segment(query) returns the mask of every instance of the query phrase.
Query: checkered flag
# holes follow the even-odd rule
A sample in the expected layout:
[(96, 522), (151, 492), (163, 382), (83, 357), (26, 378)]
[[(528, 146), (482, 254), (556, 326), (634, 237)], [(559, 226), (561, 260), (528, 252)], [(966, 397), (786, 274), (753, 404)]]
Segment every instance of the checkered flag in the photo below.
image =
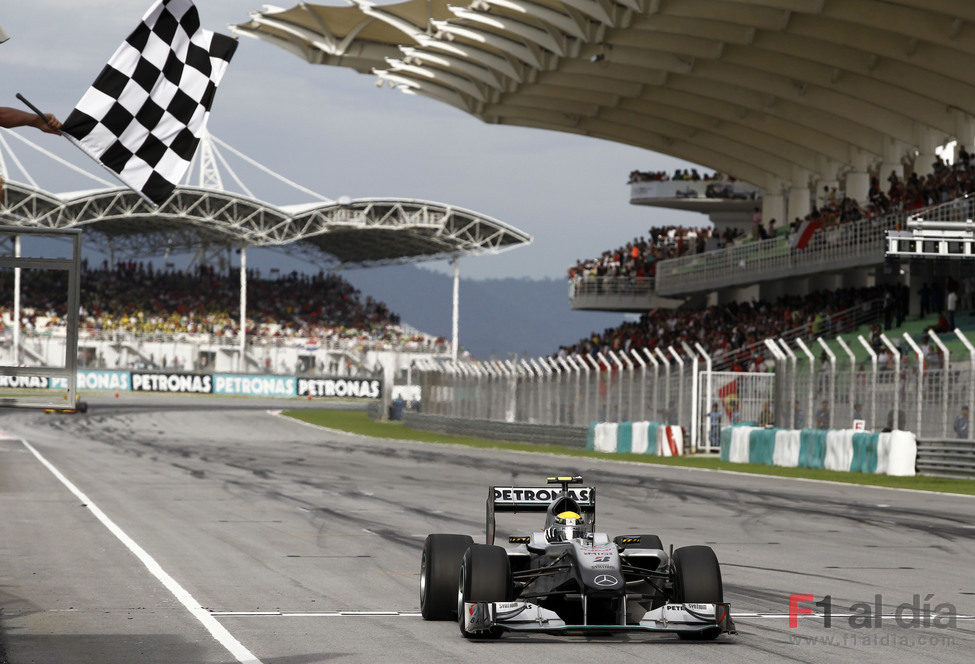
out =
[(157, 206), (164, 204), (186, 172), (207, 124), (217, 87), (238, 44), (234, 39), (201, 28), (198, 12), (191, 0), (157, 0), (134, 31), (119, 48), (62, 126), (62, 131), (82, 149), (116, 175), (120, 180)]

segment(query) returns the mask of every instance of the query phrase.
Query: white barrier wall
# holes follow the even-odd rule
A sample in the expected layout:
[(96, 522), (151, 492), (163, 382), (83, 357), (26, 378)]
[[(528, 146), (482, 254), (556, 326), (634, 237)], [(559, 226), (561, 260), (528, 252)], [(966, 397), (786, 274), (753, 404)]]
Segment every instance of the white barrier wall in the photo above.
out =
[(796, 430), (777, 430), (775, 436), (775, 449), (773, 455), (773, 462), (775, 466), (790, 467), (796, 467), (799, 465), (800, 443), (800, 431)]
[(626, 453), (647, 454), (661, 456), (681, 456), (685, 454), (685, 443), (682, 427), (668, 426), (645, 421), (620, 423), (602, 422), (590, 424), (589, 439), (587, 445), (587, 449), (607, 453)]

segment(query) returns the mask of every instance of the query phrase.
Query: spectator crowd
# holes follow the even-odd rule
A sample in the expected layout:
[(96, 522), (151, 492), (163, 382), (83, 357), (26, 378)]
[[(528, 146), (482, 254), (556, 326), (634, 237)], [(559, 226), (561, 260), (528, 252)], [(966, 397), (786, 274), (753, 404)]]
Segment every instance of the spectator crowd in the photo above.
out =
[[(104, 263), (99, 269), (83, 269), (81, 280), (79, 329), (93, 334), (119, 332), (142, 336), (186, 334), (233, 338), (238, 335), (240, 284), (238, 271), (223, 273), (205, 265), (191, 271), (156, 270), (151, 263), (124, 262), (111, 267)], [(248, 277), (247, 333), (249, 337), (278, 338), (298, 338), (325, 341), (443, 342), (439, 340), (413, 338), (402, 331), (399, 318), (383, 303), (363, 294), (337, 274), (320, 272), (313, 276), (294, 272), (275, 279), (262, 279), (257, 271), (250, 271)], [(23, 329), (37, 331), (65, 326), (67, 280), (64, 272), (25, 270), (23, 274), (21, 322)], [(0, 275), (0, 287), (12, 292), (12, 275)], [(3, 320), (9, 322), (12, 314), (9, 307), (2, 307)]]
[[(633, 349), (675, 346), (679, 350), (683, 341), (689, 344), (700, 343), (712, 356), (716, 364), (731, 362), (733, 370), (761, 371), (765, 369), (766, 354), (761, 347), (762, 340), (798, 331), (805, 338), (826, 337), (872, 321), (889, 329), (895, 322), (899, 326), (906, 316), (909, 293), (905, 286), (878, 286), (867, 288), (849, 288), (832, 291), (817, 291), (804, 296), (786, 295), (773, 302), (762, 301), (726, 304), (695, 310), (674, 310), (656, 309), (642, 315), (638, 321), (630, 322), (592, 334), (576, 343), (559, 349), (558, 355), (605, 353), (610, 350), (627, 352)], [(741, 355), (740, 349), (755, 348), (753, 353)]]
[(794, 218), (790, 225), (790, 232), (798, 233), (804, 221), (816, 222), (820, 228), (819, 232), (850, 222), (892, 214), (905, 213), (957, 199), (975, 192), (975, 166), (972, 156), (962, 147), (957, 160), (950, 165), (940, 159), (933, 162), (933, 172), (920, 177), (915, 171), (905, 178), (893, 171), (885, 178), (886, 186), (881, 182), (880, 177), (871, 177), (867, 201), (862, 205), (855, 200), (841, 195), (835, 188), (824, 187), (820, 206), (815, 206), (804, 219)]
[(713, 228), (696, 228), (679, 226), (651, 227), (646, 236), (641, 236), (614, 250), (605, 251), (600, 257), (588, 259), (579, 259), (568, 271), (569, 279), (592, 277), (651, 277), (655, 275), (657, 261), (723, 248), (743, 234), (740, 230), (728, 228), (723, 233), (716, 233)]
[(673, 176), (669, 176), (665, 171), (643, 171), (635, 170), (630, 173), (628, 183), (658, 181), (714, 181), (726, 179), (734, 182), (734, 178), (727, 177), (717, 172), (709, 174), (700, 174), (696, 168), (675, 170)]

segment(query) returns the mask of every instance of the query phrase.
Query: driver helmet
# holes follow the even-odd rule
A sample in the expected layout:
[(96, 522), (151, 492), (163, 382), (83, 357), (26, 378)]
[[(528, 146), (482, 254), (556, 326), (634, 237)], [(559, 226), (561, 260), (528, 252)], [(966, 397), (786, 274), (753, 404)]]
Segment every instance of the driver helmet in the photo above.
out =
[(556, 515), (552, 525), (549, 526), (546, 532), (546, 536), (549, 542), (555, 542), (566, 541), (585, 536), (585, 524), (580, 514), (572, 511), (565, 511)]

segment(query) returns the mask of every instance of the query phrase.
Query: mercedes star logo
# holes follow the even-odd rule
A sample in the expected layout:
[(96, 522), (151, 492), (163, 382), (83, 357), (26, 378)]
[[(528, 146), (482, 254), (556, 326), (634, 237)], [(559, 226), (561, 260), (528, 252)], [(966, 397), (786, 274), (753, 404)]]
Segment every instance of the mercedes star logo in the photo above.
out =
[(618, 579), (614, 576), (605, 574), (601, 574), (603, 575), (596, 576), (594, 580), (594, 584), (601, 586), (612, 586), (618, 584)]

